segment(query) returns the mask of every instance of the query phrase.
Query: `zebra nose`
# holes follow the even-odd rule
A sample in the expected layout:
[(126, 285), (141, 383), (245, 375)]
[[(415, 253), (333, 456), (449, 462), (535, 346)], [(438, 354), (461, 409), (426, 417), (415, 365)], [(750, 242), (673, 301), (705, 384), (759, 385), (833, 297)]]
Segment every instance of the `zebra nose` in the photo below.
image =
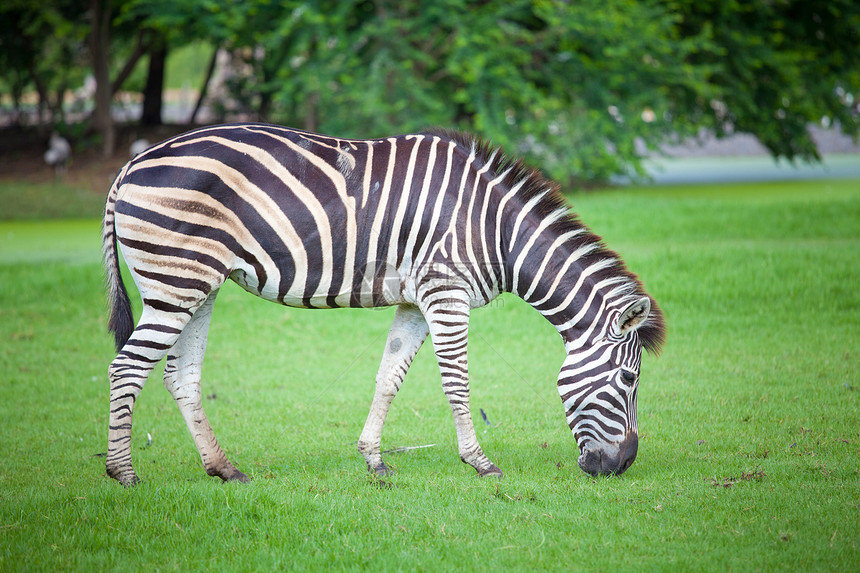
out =
[(594, 476), (615, 474), (620, 475), (626, 471), (635, 460), (638, 449), (638, 435), (630, 432), (619, 445), (602, 448), (590, 449), (583, 452), (578, 461), (582, 470)]
[(619, 455), (618, 460), (619, 462), (618, 469), (614, 472), (619, 475), (626, 471), (634, 462), (638, 451), (638, 435), (635, 433), (629, 433), (621, 444), (619, 450)]

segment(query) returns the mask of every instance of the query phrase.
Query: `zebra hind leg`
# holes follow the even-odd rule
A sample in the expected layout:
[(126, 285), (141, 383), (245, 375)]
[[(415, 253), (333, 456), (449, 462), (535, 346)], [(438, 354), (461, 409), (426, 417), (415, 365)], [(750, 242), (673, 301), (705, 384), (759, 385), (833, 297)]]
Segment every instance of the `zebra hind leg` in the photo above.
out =
[(196, 308), (188, 310), (177, 307), (168, 309), (166, 305), (158, 308), (145, 304), (138, 324), (109, 366), (110, 398), (108, 448), (106, 463), (106, 473), (126, 486), (135, 485), (139, 480), (133, 468), (131, 457), (131, 439), (133, 412), (135, 401), (152, 370), (174, 344)]
[(467, 340), (470, 309), (467, 296), (456, 291), (438, 291), (422, 301), (422, 309), (429, 326), (434, 349), (441, 374), (443, 390), (451, 406), (461, 461), (473, 467), (480, 476), (501, 476), (502, 472), (483, 452), (477, 438), (470, 411), (470, 396), (467, 359)]
[(249, 478), (232, 464), (219, 445), (202, 406), (202, 365), (207, 344), (208, 331), (212, 312), (218, 290), (211, 292), (209, 296), (192, 317), (169, 352), (164, 372), (164, 384), (174, 399), (194, 440), (207, 475), (220, 477), (224, 481), (248, 482)]
[(394, 320), (389, 333), (380, 367), (376, 379), (376, 388), (369, 414), (358, 443), (358, 449), (365, 459), (369, 470), (380, 477), (390, 474), (390, 470), (381, 458), (381, 433), (391, 402), (399, 390), (410, 364), (429, 332), (427, 324), (418, 308), (402, 306), (397, 308)]

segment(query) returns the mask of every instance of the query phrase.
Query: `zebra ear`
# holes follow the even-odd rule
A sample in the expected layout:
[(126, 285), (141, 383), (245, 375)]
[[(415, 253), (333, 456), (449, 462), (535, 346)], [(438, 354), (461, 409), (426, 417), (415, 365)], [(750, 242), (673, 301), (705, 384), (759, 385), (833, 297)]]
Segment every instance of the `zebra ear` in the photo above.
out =
[(628, 305), (618, 318), (616, 326), (617, 331), (622, 335), (627, 333), (640, 327), (648, 317), (651, 309), (651, 302), (649, 297), (644, 296)]

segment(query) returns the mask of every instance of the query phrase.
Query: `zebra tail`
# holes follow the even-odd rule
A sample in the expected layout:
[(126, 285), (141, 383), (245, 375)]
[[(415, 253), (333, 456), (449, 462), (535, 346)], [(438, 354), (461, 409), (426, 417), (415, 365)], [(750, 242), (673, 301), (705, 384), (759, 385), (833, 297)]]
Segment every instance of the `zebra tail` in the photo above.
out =
[(106, 283), (110, 307), (110, 316), (108, 322), (108, 330), (113, 333), (117, 352), (121, 350), (130, 337), (134, 329), (134, 321), (130, 302), (127, 291), (122, 279), (115, 233), (115, 206), (119, 187), (129, 166), (127, 163), (116, 177), (109, 191), (105, 207), (103, 223), (103, 252), (106, 275)]

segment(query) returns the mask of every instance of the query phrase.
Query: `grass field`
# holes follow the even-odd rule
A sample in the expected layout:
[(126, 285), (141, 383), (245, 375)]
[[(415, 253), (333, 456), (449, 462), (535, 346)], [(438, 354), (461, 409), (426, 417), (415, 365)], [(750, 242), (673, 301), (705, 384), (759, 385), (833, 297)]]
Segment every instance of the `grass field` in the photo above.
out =
[(453, 425), (431, 351), (422, 349), (393, 407), (383, 437), (383, 449), (436, 444), (410, 453), (386, 456), (397, 471), (386, 488), (369, 478), (355, 444), (365, 419), (392, 310), (313, 312), (280, 308), (253, 298), (231, 284), (223, 289), (214, 314), (204, 375), (205, 406), (221, 442), (237, 466), (252, 477), (251, 484), (226, 484), (206, 476), (179, 413), (155, 373), (136, 404), (133, 456), (142, 484), (126, 490), (104, 474), (107, 428), (107, 366), (113, 356), (103, 296), (98, 213), (81, 220), (0, 221), (0, 571), (336, 570), (857, 570), (860, 557), (860, 180), (720, 186), (641, 188), (573, 196), (576, 211), (638, 272), (666, 313), (670, 331), (663, 357), (645, 359), (639, 396), (640, 451), (636, 463), (621, 477), (593, 479), (578, 470), (576, 445), (567, 428), (554, 384), (564, 351), (554, 329), (520, 300), (508, 296), (473, 314), (470, 347), (474, 415), (483, 449), (506, 473), (504, 479), (480, 479), (458, 459)]

